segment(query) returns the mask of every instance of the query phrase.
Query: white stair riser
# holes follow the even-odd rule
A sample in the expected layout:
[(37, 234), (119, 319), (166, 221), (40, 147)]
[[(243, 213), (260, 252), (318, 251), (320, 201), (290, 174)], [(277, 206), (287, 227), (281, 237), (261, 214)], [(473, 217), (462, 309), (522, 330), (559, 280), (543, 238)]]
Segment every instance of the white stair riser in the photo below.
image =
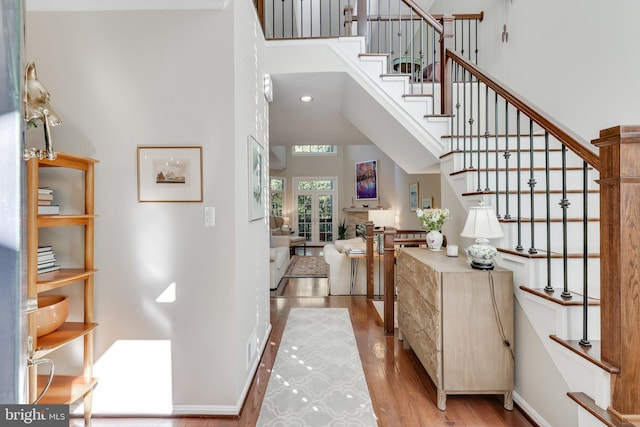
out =
[[(496, 179), (496, 170), (487, 172), (481, 171), (479, 175), (476, 171), (469, 171), (461, 175), (465, 175), (468, 179), (468, 186), (466, 192), (470, 192), (477, 191), (479, 181), (481, 190), (485, 189), (487, 182), (490, 190), (495, 191), (497, 187), (499, 191), (505, 191), (508, 183), (509, 191), (516, 190), (519, 179), (522, 192), (529, 189), (528, 183), (530, 175), (528, 170), (523, 170), (519, 172), (515, 170), (511, 170), (507, 173), (504, 171), (498, 171), (498, 176)], [(575, 189), (582, 190), (583, 174), (582, 170), (575, 170), (571, 169), (566, 171), (566, 180), (567, 190)], [(562, 171), (558, 170), (549, 170), (549, 188), (553, 190), (562, 188)], [(535, 190), (545, 190), (547, 186), (546, 172), (543, 170), (535, 170), (533, 176), (536, 183)], [(590, 172), (587, 172), (587, 182), (590, 189), (599, 189)], [(499, 180), (499, 186), (496, 186), (496, 180)]]
[(359, 60), (362, 62), (372, 62), (377, 63), (380, 65), (379, 74), (383, 74), (386, 73), (387, 67), (387, 57), (386, 55), (382, 55), (376, 56), (367, 55), (365, 56), (359, 56)]
[[(518, 198), (517, 194), (499, 194), (496, 201), (496, 195), (494, 194), (484, 196), (486, 204), (496, 207), (499, 215), (503, 217), (508, 213), (513, 219), (519, 218), (532, 218), (530, 194), (522, 194), (520, 198), (520, 203), (518, 206)], [(582, 193), (567, 193), (567, 199), (570, 204), (566, 210), (567, 218), (583, 218), (583, 202), (584, 198)], [(533, 218), (546, 218), (547, 205), (545, 193), (534, 193), (533, 206)], [(549, 211), (552, 218), (562, 218), (564, 213), (560, 203), (562, 195), (558, 193), (549, 193)], [(599, 193), (588, 193), (587, 198), (588, 205), (587, 208), (591, 218), (597, 217), (599, 212)]]
[[(568, 237), (567, 248), (568, 253), (582, 253), (584, 245), (582, 236), (583, 234), (583, 222), (567, 222), (567, 233)], [(500, 246), (509, 249), (515, 249), (518, 244), (518, 227), (517, 223), (503, 223), (501, 225), (506, 236), (500, 240)], [(588, 223), (588, 253), (592, 254), (596, 254), (600, 253), (600, 223), (592, 221)], [(562, 253), (563, 249), (563, 223), (553, 222), (550, 224), (551, 248), (551, 252)], [(547, 250), (547, 240), (546, 223), (534, 223), (535, 237), (534, 248), (541, 252)], [(526, 253), (531, 247), (531, 222), (521, 222), (521, 238), (520, 242)]]
[[(521, 283), (532, 288), (544, 288), (547, 284), (547, 262), (546, 258), (536, 258), (530, 260), (531, 264), (529, 270), (530, 276), (527, 283)], [(583, 294), (583, 260), (579, 258), (568, 258), (567, 264), (568, 287), (570, 291)], [(587, 279), (588, 285), (588, 294), (590, 298), (600, 299), (600, 266), (599, 259), (591, 257), (588, 261)], [(563, 288), (564, 284), (564, 264), (562, 258), (551, 258), (551, 286), (554, 288)]]
[[(485, 150), (484, 142), (482, 140), (480, 154), (477, 150), (477, 141), (473, 141), (473, 147), (469, 147), (467, 140), (466, 154), (459, 153), (454, 155), (454, 168), (461, 170), (472, 165), (476, 168), (480, 167), (482, 169), (486, 168), (488, 163), (488, 168), (495, 168), (497, 163), (499, 168), (505, 168), (507, 162), (504, 155), (505, 151), (498, 151), (498, 157), (496, 160), (496, 152), (492, 147), (490, 151)], [(520, 166), (523, 172), (527, 172), (531, 164), (531, 156), (528, 149), (520, 151)], [(544, 168), (546, 163), (546, 156), (544, 151), (533, 151), (533, 162), (534, 168)], [(556, 167), (561, 167), (562, 163), (562, 152), (555, 150), (549, 152), (549, 164), (551, 168)], [(569, 155), (566, 159), (566, 165), (569, 167), (582, 167), (583, 163), (577, 156)], [(518, 167), (518, 154), (515, 150), (510, 152), (509, 163), (509, 167)], [(459, 146), (461, 150), (464, 146), (463, 141), (456, 141), (454, 137), (453, 144), (449, 149), (455, 149)], [(489, 146), (493, 147), (493, 143)]]

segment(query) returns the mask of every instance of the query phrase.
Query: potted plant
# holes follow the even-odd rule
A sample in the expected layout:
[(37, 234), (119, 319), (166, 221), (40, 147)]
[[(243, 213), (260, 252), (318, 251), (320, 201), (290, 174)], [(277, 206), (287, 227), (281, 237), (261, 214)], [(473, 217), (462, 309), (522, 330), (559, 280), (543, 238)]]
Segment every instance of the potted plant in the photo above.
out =
[(345, 240), (346, 238), (347, 232), (347, 228), (346, 223), (344, 218), (342, 222), (338, 227), (338, 238), (341, 240)]
[(442, 226), (450, 217), (450, 213), (448, 209), (433, 208), (429, 209), (417, 209), (416, 213), (422, 222), (423, 227), (428, 231), (426, 239), (429, 249), (436, 251), (442, 250), (441, 249), (443, 241), (443, 236), (440, 230)]

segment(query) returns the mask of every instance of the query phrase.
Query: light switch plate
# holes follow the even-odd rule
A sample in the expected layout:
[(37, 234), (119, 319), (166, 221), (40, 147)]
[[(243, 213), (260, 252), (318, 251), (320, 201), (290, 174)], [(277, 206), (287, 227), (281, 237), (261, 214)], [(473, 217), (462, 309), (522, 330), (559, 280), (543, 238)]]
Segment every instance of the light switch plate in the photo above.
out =
[(205, 227), (211, 227), (215, 226), (215, 208), (213, 207), (205, 207), (204, 210), (204, 223)]

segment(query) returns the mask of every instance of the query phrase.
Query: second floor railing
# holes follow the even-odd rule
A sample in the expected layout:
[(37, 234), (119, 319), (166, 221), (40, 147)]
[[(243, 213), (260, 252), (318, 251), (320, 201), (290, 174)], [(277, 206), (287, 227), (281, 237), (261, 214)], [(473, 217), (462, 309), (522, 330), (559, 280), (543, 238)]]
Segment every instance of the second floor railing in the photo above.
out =
[(265, 0), (257, 10), (262, 14), (265, 37), (271, 39), (319, 38), (326, 37), (365, 36), (367, 54), (388, 55), (386, 74), (406, 74), (410, 76), (412, 93), (434, 93), (442, 74), (444, 46), (453, 48), (474, 63), (479, 63), (479, 24), (483, 19), (484, 13), (431, 16), (412, 0)]

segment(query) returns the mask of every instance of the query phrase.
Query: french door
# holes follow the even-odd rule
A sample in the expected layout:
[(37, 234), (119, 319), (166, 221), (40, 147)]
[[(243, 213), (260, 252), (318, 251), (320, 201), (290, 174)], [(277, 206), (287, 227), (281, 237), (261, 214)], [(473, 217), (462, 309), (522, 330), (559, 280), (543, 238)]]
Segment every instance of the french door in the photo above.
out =
[(299, 236), (305, 236), (307, 245), (314, 246), (322, 246), (333, 241), (337, 224), (337, 178), (293, 178), (295, 212), (295, 226)]

